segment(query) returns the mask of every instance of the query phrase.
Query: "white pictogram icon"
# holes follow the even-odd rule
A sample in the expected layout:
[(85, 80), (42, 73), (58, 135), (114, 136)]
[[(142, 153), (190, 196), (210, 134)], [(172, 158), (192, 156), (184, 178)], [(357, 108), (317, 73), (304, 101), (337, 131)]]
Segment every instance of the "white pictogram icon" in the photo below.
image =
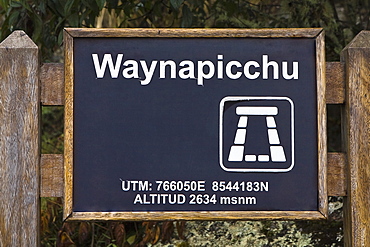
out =
[(286, 162), (286, 156), (285, 158), (284, 148), (280, 144), (279, 136), (275, 121), (274, 116), (278, 114), (278, 107), (268, 107), (242, 106), (236, 108), (236, 114), (240, 116), (235, 137), (234, 144), (231, 148), (229, 154), (228, 161), (233, 162), (239, 162), (243, 160), (243, 157), (246, 162), (256, 162), (258, 159), (258, 162), (270, 162), (270, 155), (265, 155), (261, 154), (257, 156), (252, 154), (246, 154), (244, 157), (244, 145), (246, 140), (247, 128), (248, 116), (259, 115), (266, 115), (266, 122), (270, 147), (271, 161), (274, 162)]
[[(292, 100), (286, 97), (225, 97), (220, 104), (220, 165), (225, 171), (242, 172), (286, 172), (291, 170), (294, 165), (294, 105)], [(266, 120), (264, 126), (259, 126), (259, 129), (265, 131), (268, 140), (269, 148), (267, 153), (259, 153), (261, 154), (250, 153), (246, 146), (248, 139), (248, 122), (253, 120), (257, 116)], [(224, 123), (225, 117), (230, 116), (225, 113), (226, 109), (232, 112), (233, 118), (238, 117), (234, 130), (236, 129), (232, 145), (228, 148), (223, 142), (225, 128)], [(289, 137), (284, 139), (289, 141), (285, 146), (289, 148), (288, 153), (289, 157), (286, 156), (285, 148), (279, 137), (279, 130), (284, 128), (288, 131)], [(279, 113), (279, 106), (290, 119), (285, 119), (282, 126), (279, 126), (275, 118)], [(226, 104), (233, 106), (225, 107)], [(240, 164), (245, 164), (245, 166), (240, 166)], [(256, 166), (256, 164), (261, 164), (261, 166)], [(228, 127), (226, 131), (230, 132)]]

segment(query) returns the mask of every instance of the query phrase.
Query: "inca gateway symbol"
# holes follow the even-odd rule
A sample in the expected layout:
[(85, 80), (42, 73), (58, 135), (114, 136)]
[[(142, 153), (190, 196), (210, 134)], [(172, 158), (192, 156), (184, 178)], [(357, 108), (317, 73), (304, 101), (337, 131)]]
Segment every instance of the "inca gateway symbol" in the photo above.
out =
[(229, 96), (222, 99), (220, 103), (220, 113), (219, 134), (220, 138), (219, 151), (220, 165), (223, 170), (230, 172), (287, 172), (293, 169), (294, 165), (294, 103), (290, 98), (286, 97)]

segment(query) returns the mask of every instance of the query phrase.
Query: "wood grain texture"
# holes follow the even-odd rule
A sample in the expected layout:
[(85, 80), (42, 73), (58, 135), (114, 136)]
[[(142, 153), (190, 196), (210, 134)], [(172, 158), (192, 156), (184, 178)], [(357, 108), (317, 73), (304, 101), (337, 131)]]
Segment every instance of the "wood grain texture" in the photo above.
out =
[(40, 155), (39, 128), (40, 105), (38, 47), (32, 41), (23, 31), (15, 31), (6, 39), (0, 45), (0, 126), (0, 175), (1, 179), (0, 188), (0, 246), (39, 246), (39, 219), (40, 215), (39, 190), (40, 185), (39, 172), (39, 159)]
[(285, 29), (281, 28), (265, 29), (216, 29), (218, 28), (206, 29), (201, 28), (197, 29), (177, 29), (173, 28), (169, 29), (139, 28), (121, 28), (109, 29), (87, 28), (66, 28), (65, 30), (71, 37), (145, 37), (168, 38), (184, 37), (191, 38), (197, 37), (202, 38), (229, 37), (240, 38), (249, 37), (268, 38), (272, 37), (281, 38), (292, 38), (299, 37), (313, 38), (320, 34), (323, 29), (317, 28), (297, 28)]
[(326, 219), (320, 212), (310, 211), (284, 211), (286, 212), (278, 211), (229, 211), (225, 212), (221, 211), (201, 211), (191, 212), (187, 211), (183, 212), (168, 211), (166, 212), (73, 212), (71, 216), (68, 220), (120, 220), (129, 221), (172, 220), (239, 220), (243, 219), (254, 220), (292, 220), (303, 219), (307, 220), (318, 219)]
[(63, 155), (57, 154), (42, 154), (41, 157), (40, 168), (41, 166), (41, 187), (40, 191), (41, 197), (63, 197), (64, 189), (64, 174), (63, 159)]
[(42, 105), (64, 105), (64, 64), (58, 63), (44, 63), (41, 67), (40, 75), (41, 87), (41, 101)]
[(343, 104), (345, 99), (345, 64), (340, 62), (326, 62), (326, 103), (329, 104)]
[(316, 62), (317, 70), (316, 74), (317, 92), (317, 109), (318, 117), (317, 115), (318, 137), (318, 147), (318, 183), (319, 211), (323, 214), (324, 218), (328, 216), (328, 205), (327, 182), (327, 143), (326, 102), (326, 94), (325, 71), (326, 71), (325, 54), (324, 31), (322, 31), (316, 39)]
[(346, 155), (343, 153), (331, 153), (329, 152), (327, 157), (328, 157), (327, 173), (328, 181), (328, 195), (331, 196), (345, 196), (347, 195), (346, 172)]
[(364, 246), (370, 246), (370, 161), (370, 78), (370, 31), (361, 31), (354, 39), (342, 52), (342, 58), (346, 65), (346, 97), (344, 126), (345, 132), (345, 143), (348, 162), (347, 179), (347, 197), (345, 201), (345, 216), (344, 223), (345, 245), (355, 247)]
[(64, 219), (68, 218), (72, 214), (73, 198), (73, 125), (73, 117), (74, 89), (73, 85), (74, 77), (73, 54), (73, 39), (68, 33), (64, 31), (64, 39), (65, 61), (65, 111), (64, 134), (65, 134), (64, 141), (64, 180), (65, 184), (64, 189), (64, 208), (63, 215)]

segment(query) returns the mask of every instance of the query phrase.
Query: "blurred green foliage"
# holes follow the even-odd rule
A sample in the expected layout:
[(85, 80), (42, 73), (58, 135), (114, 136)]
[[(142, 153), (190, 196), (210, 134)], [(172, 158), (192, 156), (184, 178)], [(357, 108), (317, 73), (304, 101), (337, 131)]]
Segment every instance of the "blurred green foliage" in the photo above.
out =
[(55, 52), (60, 46), (62, 42), (63, 27), (169, 27), (210, 27), (233, 28), (278, 28), (293, 27), (297, 28), (314, 27), (323, 27), (326, 32), (327, 61), (340, 60), (338, 55), (345, 45), (360, 31), (369, 28), (369, 14), (370, 2), (366, 0), (303, 0), (299, 1), (287, 0), (252, 0), (248, 1), (230, 0), (97, 0), (0, 0), (0, 39), (7, 37), (13, 30), (22, 29), (41, 47), (44, 61), (55, 61)]
[(63, 154), (64, 136), (63, 122), (64, 116), (64, 108), (62, 107), (42, 106), (42, 118), (41, 133), (42, 131), (41, 140), (41, 152), (44, 154)]

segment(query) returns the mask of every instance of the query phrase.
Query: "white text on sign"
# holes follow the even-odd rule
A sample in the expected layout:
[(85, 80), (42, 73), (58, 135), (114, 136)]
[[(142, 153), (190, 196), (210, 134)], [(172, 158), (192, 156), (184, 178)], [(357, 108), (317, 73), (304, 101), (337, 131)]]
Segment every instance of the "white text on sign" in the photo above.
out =
[[(184, 80), (189, 79), (197, 79), (197, 85), (204, 86), (204, 80), (208, 80), (217, 77), (217, 79), (224, 79), (224, 77), (235, 80), (244, 77), (249, 80), (264, 79), (264, 80), (271, 79), (277, 80), (281, 77), (287, 80), (298, 80), (299, 76), (299, 65), (296, 60), (288, 64), (288, 61), (283, 61), (280, 63), (274, 60), (270, 60), (268, 55), (262, 55), (262, 62), (251, 60), (244, 62), (236, 61), (238, 60), (224, 61), (223, 55), (217, 54), (217, 64), (210, 60), (197, 61), (183, 60), (178, 64), (172, 60), (153, 60), (149, 63), (144, 60), (138, 60), (129, 59), (123, 61), (124, 54), (117, 54), (114, 59), (112, 54), (104, 54), (101, 60), (98, 54), (92, 54), (92, 58), (96, 74), (96, 78), (100, 79), (104, 77), (108, 69), (111, 78), (115, 79), (121, 76), (125, 79), (139, 79), (142, 85), (147, 85), (151, 82), (156, 71), (159, 70), (159, 79), (165, 79), (169, 71), (169, 78), (173, 79), (180, 78)], [(145, 76), (142, 79), (140, 75)], [(271, 69), (272, 73), (268, 73)]]

